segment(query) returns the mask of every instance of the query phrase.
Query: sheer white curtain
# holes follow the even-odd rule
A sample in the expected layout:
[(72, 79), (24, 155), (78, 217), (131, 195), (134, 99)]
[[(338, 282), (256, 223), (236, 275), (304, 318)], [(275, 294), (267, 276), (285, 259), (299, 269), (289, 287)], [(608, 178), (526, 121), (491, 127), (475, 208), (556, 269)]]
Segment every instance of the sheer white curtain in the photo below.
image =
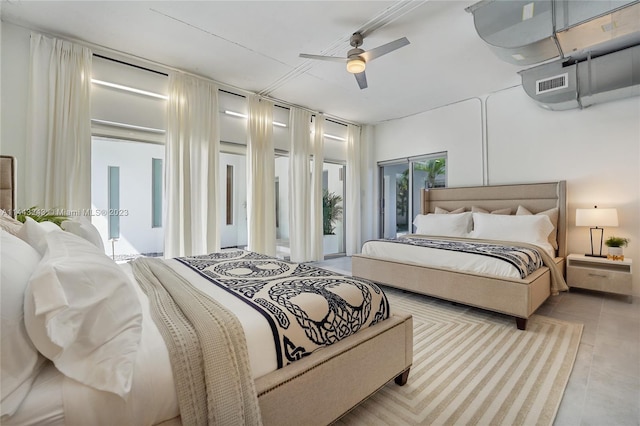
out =
[(273, 103), (252, 94), (249, 98), (248, 132), (247, 153), (247, 203), (248, 237), (248, 249), (266, 255), (275, 256), (276, 250), (275, 190), (275, 181), (273, 131)]
[(219, 144), (219, 128), (218, 87), (207, 81), (179, 73), (172, 73), (169, 78), (169, 91), (165, 170), (166, 215), (165, 236), (165, 257), (174, 257), (204, 254), (220, 250), (220, 235), (217, 208), (219, 193), (217, 174), (218, 170)]
[(91, 208), (91, 143), (90, 88), (92, 53), (89, 49), (69, 42), (32, 33), (31, 37), (30, 70), (27, 121), (26, 160), (28, 173), (26, 179), (27, 196), (26, 205), (44, 208), (87, 209)]
[(309, 232), (311, 240), (311, 245), (310, 260), (317, 261), (324, 259), (323, 252), (323, 193), (322, 182), (324, 162), (324, 123), (325, 119), (323, 114), (319, 114), (315, 116), (313, 127), (313, 139), (312, 149), (313, 161), (312, 174), (311, 197), (311, 224)]
[(289, 222), (290, 256), (292, 262), (304, 262), (312, 260), (312, 241), (310, 234), (312, 229), (311, 180), (311, 113), (293, 106), (290, 110), (290, 133), (291, 137), (289, 163)]
[(361, 179), (360, 183), (361, 195), (361, 222), (360, 226), (361, 232), (361, 241), (366, 241), (378, 237), (379, 214), (377, 194), (375, 189), (378, 169), (373, 154), (373, 126), (369, 125), (365, 125), (361, 127), (360, 140), (360, 157)]
[(346, 190), (345, 222), (346, 228), (346, 252), (347, 256), (360, 252), (361, 238), (361, 206), (360, 175), (361, 171), (360, 144), (360, 128), (353, 125), (348, 125), (347, 143)]

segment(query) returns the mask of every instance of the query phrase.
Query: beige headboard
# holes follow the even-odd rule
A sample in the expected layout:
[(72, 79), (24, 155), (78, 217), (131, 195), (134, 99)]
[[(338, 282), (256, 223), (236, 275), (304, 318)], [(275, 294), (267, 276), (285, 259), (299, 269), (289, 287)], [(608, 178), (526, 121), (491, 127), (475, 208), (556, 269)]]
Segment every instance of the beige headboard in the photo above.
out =
[(557, 228), (558, 257), (567, 257), (567, 213), (566, 180), (557, 182), (524, 184), (468, 187), (425, 189), (422, 193), (422, 214), (434, 213), (436, 206), (450, 211), (464, 206), (469, 211), (473, 205), (489, 211), (511, 207), (513, 215), (516, 211), (520, 204), (534, 214), (557, 206), (559, 213)]
[(0, 155), (0, 210), (4, 210), (8, 214), (15, 218), (15, 171), (15, 158), (11, 156)]

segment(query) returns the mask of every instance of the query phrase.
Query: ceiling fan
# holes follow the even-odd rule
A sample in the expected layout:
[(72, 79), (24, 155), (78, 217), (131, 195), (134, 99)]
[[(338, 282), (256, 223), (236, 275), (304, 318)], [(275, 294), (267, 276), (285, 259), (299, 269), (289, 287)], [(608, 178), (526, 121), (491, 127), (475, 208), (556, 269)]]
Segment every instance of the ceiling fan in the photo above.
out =
[(354, 74), (361, 90), (367, 88), (367, 81), (365, 72), (366, 64), (374, 59), (398, 49), (410, 43), (406, 37), (401, 38), (367, 51), (360, 48), (363, 42), (363, 35), (359, 32), (355, 32), (350, 39), (350, 44), (354, 48), (349, 50), (346, 57), (324, 56), (320, 55), (302, 54), (298, 55), (303, 58), (340, 62), (346, 62), (347, 71)]

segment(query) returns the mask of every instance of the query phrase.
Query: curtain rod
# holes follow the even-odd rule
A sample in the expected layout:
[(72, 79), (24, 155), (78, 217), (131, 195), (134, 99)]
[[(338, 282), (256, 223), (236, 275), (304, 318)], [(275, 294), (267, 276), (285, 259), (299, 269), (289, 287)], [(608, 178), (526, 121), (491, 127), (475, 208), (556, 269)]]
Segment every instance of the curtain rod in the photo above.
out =
[(154, 73), (168, 77), (169, 74), (164, 72), (159, 71), (138, 65), (133, 64), (120, 60), (95, 53), (93, 53), (93, 56), (110, 61), (135, 68)]

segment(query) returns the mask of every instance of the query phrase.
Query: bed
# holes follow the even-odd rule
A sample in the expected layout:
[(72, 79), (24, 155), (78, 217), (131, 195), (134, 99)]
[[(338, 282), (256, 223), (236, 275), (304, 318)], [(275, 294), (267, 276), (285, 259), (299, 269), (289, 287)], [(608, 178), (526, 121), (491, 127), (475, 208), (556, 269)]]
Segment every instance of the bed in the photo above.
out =
[[(6, 214), (0, 218), (2, 242), (2, 424), (259, 424), (274, 425), (331, 423), (393, 379), (399, 385), (406, 383), (412, 361), (412, 316), (391, 310), (376, 284), (302, 264), (294, 264), (239, 250), (181, 259), (146, 259), (118, 266), (79, 232), (64, 231), (30, 221), (20, 225)], [(318, 325), (303, 346), (288, 334), (295, 325), (291, 318), (313, 321)], [(332, 330), (321, 311), (330, 305), (352, 310), (346, 322), (336, 321)], [(296, 310), (325, 291), (350, 302), (336, 305), (334, 296), (304, 312)], [(266, 309), (244, 316), (250, 305), (232, 292), (247, 294)], [(291, 293), (284, 281), (298, 281), (317, 291)], [(277, 335), (271, 325), (275, 322), (288, 331)], [(317, 281), (328, 281), (332, 284), (323, 288)], [(276, 298), (286, 309), (271, 304)], [(281, 350), (269, 351), (263, 342)], [(279, 296), (267, 300), (266, 293)], [(96, 303), (84, 297), (98, 297)]]
[[(549, 241), (555, 240), (552, 252), (546, 255), (547, 250), (539, 250), (549, 262), (524, 277), (502, 276), (495, 272), (481, 273), (460, 269), (454, 264), (449, 263), (432, 266), (427, 259), (408, 261), (404, 258), (391, 258), (383, 254), (357, 254), (352, 257), (352, 275), (368, 279), (394, 287), (514, 316), (518, 329), (525, 330), (528, 319), (545, 300), (556, 290), (568, 290), (563, 278), (566, 253), (566, 181), (559, 182), (451, 188), (440, 188), (424, 190), (421, 197), (422, 215), (428, 215), (432, 219), (437, 219), (437, 212), (459, 212), (451, 216), (473, 215), (471, 217), (492, 223), (509, 220), (490, 213), (505, 213), (513, 215), (517, 212), (535, 218), (551, 211), (556, 215), (555, 229), (549, 234)], [(469, 239), (461, 237), (463, 242)]]

